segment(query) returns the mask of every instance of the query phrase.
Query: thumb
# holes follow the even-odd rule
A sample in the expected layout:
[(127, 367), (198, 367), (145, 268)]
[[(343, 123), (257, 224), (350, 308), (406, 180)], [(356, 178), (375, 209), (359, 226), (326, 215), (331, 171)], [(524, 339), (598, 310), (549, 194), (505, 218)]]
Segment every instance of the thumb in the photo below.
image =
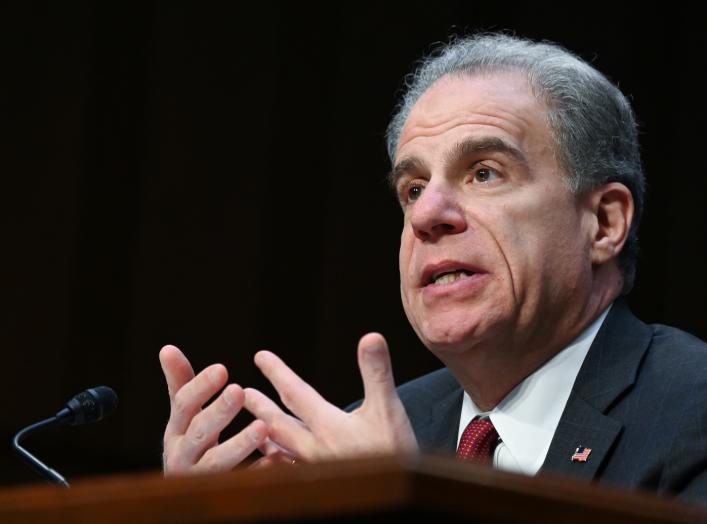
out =
[(383, 405), (389, 405), (398, 401), (392, 370), (392, 366), (387, 343), (382, 335), (377, 333), (368, 333), (361, 338), (358, 345), (358, 362), (364, 386), (364, 404)]

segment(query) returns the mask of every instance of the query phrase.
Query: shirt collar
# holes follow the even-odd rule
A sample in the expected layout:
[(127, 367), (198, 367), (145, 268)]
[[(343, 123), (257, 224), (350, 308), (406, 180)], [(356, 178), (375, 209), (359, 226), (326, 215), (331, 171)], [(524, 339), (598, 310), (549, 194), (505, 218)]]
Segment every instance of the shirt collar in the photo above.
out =
[(611, 307), (610, 305), (601, 315), (570, 344), (525, 379), (508, 394), (494, 409), (488, 412), (481, 411), (465, 391), (464, 396), (457, 443), (470, 420), (478, 416), (488, 416), (520, 471), (527, 474), (535, 474), (541, 467), (580, 368), (596, 335)]

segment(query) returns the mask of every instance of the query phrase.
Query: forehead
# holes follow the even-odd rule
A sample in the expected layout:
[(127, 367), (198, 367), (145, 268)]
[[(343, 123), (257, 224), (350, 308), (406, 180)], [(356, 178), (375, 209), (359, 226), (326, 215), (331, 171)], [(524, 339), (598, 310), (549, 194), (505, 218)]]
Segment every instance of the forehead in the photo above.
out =
[(546, 116), (546, 107), (533, 93), (524, 74), (517, 72), (495, 72), (468, 76), (448, 75), (435, 82), (420, 98), (412, 109), (402, 129), (396, 155), (398, 159), (404, 150), (437, 144), (442, 145), (450, 140), (457, 140), (460, 134), (485, 132), (513, 142), (517, 146), (532, 147), (533, 143), (547, 145), (552, 142)]

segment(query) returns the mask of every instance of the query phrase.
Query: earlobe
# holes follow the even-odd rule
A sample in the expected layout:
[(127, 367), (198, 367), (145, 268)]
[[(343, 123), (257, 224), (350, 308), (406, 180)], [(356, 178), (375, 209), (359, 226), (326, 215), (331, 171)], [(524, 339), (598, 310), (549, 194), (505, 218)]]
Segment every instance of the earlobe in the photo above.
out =
[(594, 214), (595, 228), (591, 246), (591, 261), (594, 266), (601, 265), (618, 257), (628, 237), (634, 213), (634, 207), (633, 198), (629, 189), (624, 184), (613, 182), (593, 189), (589, 195), (591, 208)]

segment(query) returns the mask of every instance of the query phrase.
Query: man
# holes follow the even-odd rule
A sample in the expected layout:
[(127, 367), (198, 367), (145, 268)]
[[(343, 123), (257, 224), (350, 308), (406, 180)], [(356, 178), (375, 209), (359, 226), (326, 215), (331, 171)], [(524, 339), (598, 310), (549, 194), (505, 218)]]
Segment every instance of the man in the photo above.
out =
[[(260, 392), (230, 384), (208, 408), (200, 408), (228, 382), (224, 366), (214, 365), (195, 376), (183, 353), (169, 345), (160, 354), (173, 407), (165, 435), (165, 472), (170, 473), (230, 469), (259, 448), (265, 462), (282, 459), (307, 461), (393, 452), (439, 451), (478, 457), (486, 454), (496, 467), (530, 474), (548, 471), (707, 501), (707, 408), (707, 345), (689, 335), (664, 326), (647, 326), (631, 315), (621, 297), (632, 287), (644, 185), (635, 121), (628, 101), (601, 73), (558, 46), (493, 33), (459, 40), (424, 62), (414, 76), (388, 130), (388, 146), (393, 165), (390, 177), (405, 215), (400, 250), (401, 293), (406, 314), (420, 339), (445, 364), (445, 368), (395, 389), (385, 339), (375, 332), (362, 338), (357, 351), (366, 394), (362, 404), (348, 413), (331, 406), (272, 353), (259, 352), (254, 359), (294, 416), (289, 416)], [(219, 445), (218, 434), (244, 406), (258, 418), (239, 434)]]

